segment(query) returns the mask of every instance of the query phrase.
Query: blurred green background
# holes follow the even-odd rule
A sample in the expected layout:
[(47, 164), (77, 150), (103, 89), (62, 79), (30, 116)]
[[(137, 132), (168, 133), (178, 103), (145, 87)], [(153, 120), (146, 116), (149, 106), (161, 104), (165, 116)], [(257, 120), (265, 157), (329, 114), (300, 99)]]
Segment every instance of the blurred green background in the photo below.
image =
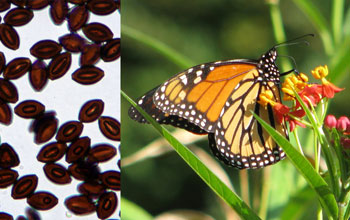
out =
[[(151, 89), (160, 84), (175, 74), (191, 66), (179, 65), (171, 61), (150, 47), (133, 38), (126, 30), (132, 28), (158, 40), (188, 58), (188, 62), (194, 65), (213, 61), (239, 58), (257, 59), (276, 43), (272, 29), (269, 5), (266, 1), (246, 0), (155, 0), (147, 1), (125, 0), (122, 6), (122, 90), (135, 100)], [(159, 156), (153, 159), (148, 159), (122, 167), (122, 196), (135, 203), (154, 216), (177, 209), (185, 209), (201, 211), (211, 216), (215, 219), (225, 219), (224, 211), (216, 196), (186, 164), (173, 151)], [(315, 199), (293, 168), (287, 159), (271, 167), (269, 184), (270, 188), (267, 219), (280, 219), (299, 202), (303, 206), (293, 213), (300, 212), (295, 219), (306, 219), (311, 216), (315, 216), (316, 210)], [(292, 1), (281, 1), (280, 6), (287, 39), (292, 39), (305, 34), (316, 33), (316, 37), (306, 38), (310, 45), (301, 44), (287, 47), (288, 54), (295, 59), (298, 70), (307, 74), (311, 77), (310, 70), (319, 65), (329, 64), (330, 60), (325, 54), (321, 39), (313, 25), (308, 19)], [(155, 130), (149, 125), (139, 124), (133, 121), (128, 117), (127, 112), (130, 105), (122, 98), (122, 158), (126, 158), (142, 149), (148, 144), (159, 137)], [(349, 114), (349, 94), (346, 90), (340, 94), (336, 94), (329, 111), (337, 116)], [(240, 171), (220, 164), (229, 176), (237, 193), (240, 194), (242, 177)], [(264, 184), (261, 180), (263, 175), (261, 170), (251, 170), (248, 174), (251, 186)], [(327, 18), (330, 14), (330, 1), (316, 1), (322, 14)], [(195, 144), (210, 154), (206, 137)], [(346, 87), (349, 78), (347, 73), (337, 85), (341, 87)], [(253, 192), (249, 197), (254, 200)], [(280, 60), (289, 58), (281, 57)], [(328, 78), (332, 79), (331, 74)]]

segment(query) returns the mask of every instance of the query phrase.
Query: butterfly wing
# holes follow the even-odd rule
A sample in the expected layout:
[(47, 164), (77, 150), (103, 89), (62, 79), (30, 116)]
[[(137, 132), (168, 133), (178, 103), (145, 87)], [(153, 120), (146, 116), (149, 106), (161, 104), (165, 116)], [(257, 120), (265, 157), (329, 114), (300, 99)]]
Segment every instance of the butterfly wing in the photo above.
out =
[(208, 63), (196, 66), (178, 74), (160, 86), (154, 94), (153, 99), (154, 103), (158, 109), (167, 114), (172, 115), (176, 115), (189, 121), (209, 133), (213, 132), (221, 111), (228, 98), (235, 88), (249, 71), (256, 70), (256, 61), (250, 60), (230, 60), (228, 61), (223, 61)]
[[(138, 105), (150, 115), (159, 123), (162, 124), (166, 124), (173, 125), (173, 126), (181, 128), (196, 134), (206, 134), (206, 132), (205, 131), (194, 124), (190, 123), (185, 119), (175, 115), (170, 115), (166, 113), (163, 112), (157, 108), (153, 102), (153, 96), (158, 87), (156, 87), (137, 100)], [(146, 119), (133, 107), (130, 107), (128, 113), (130, 118), (140, 123), (148, 123)]]
[(251, 112), (252, 111), (277, 130), (278, 132), (287, 136), (285, 125), (278, 123), (271, 106), (264, 107), (257, 103), (257, 97), (267, 89), (272, 90), (274, 97), (274, 101), (280, 102), (280, 95), (278, 83), (271, 81), (265, 84), (258, 80), (259, 75), (258, 71), (254, 70), (248, 73), (228, 99), (222, 111), (216, 126), (214, 134), (209, 135), (210, 148), (216, 156), (227, 164), (241, 169), (246, 168), (260, 168), (277, 162), (285, 157), (285, 154), (280, 147), (276, 144), (272, 138), (262, 127), (253, 116)]
[[(251, 60), (232, 60), (215, 62), (198, 65), (176, 75), (158, 87), (152, 90), (139, 100), (139, 105), (145, 109), (154, 118), (161, 123), (167, 123), (190, 130), (208, 133), (211, 151), (221, 160), (227, 164), (241, 169), (246, 168), (257, 168), (272, 164), (284, 158), (285, 154), (282, 150), (255, 119), (250, 111), (252, 111), (268, 122), (278, 131), (287, 137), (285, 125), (278, 123), (270, 106), (264, 107), (257, 103), (259, 94), (268, 89), (274, 93), (274, 101), (280, 102), (279, 79), (280, 75), (275, 62), (277, 55), (274, 47), (257, 61)], [(132, 108), (130, 115), (141, 122), (146, 121), (136, 113)], [(182, 119), (187, 128), (181, 124), (173, 123)]]

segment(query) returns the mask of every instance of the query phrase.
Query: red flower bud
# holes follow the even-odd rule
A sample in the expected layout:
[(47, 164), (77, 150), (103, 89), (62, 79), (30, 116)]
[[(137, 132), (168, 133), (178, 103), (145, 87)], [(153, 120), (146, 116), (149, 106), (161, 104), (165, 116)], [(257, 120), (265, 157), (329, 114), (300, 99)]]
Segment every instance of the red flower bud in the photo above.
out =
[(350, 119), (349, 121), (348, 117), (344, 116), (342, 116), (338, 119), (336, 127), (338, 131), (342, 131), (340, 132), (346, 131), (349, 124), (350, 124)]
[(335, 116), (333, 115), (327, 115), (325, 118), (324, 122), (324, 126), (329, 129), (335, 128), (337, 124), (337, 120)]
[(346, 149), (350, 149), (350, 139), (348, 138), (341, 138), (341, 140), (340, 141), (342, 146)]

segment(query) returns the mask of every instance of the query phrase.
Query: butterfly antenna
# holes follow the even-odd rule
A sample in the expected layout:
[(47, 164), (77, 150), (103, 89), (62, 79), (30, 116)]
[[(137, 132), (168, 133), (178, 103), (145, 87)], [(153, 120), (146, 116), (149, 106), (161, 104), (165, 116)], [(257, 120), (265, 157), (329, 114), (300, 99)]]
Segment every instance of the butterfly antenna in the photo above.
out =
[(294, 58), (294, 57), (286, 55), (279, 55), (279, 57), (286, 57), (291, 59), (293, 63), (295, 68), (294, 68), (291, 70), (284, 73), (281, 73), (281, 76), (287, 75), (291, 72), (295, 72), (295, 73), (299, 74), (299, 73), (296, 62)]
[[(299, 44), (304, 43), (308, 46), (310, 43), (307, 41), (306, 40), (302, 41), (297, 41), (297, 40), (307, 37), (313, 37), (316, 35), (312, 34), (306, 34), (301, 36), (300, 36), (296, 38), (289, 40), (279, 44), (275, 45), (274, 48), (277, 48), (281, 46), (286, 46)], [(298, 42), (295, 42), (296, 41)]]

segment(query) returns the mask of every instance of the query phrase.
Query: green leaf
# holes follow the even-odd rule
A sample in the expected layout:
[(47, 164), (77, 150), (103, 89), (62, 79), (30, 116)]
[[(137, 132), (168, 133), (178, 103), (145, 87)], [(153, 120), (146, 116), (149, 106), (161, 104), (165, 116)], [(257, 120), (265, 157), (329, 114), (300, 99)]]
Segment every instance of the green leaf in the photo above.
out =
[(148, 220), (153, 220), (153, 218), (151, 214), (150, 214), (145, 210), (136, 204), (130, 201), (123, 197), (121, 197), (121, 201), (122, 219), (125, 220), (133, 220), (137, 219)]
[(343, 36), (343, 25), (344, 7), (344, 0), (333, 0), (332, 10), (332, 14), (331, 19), (332, 17), (332, 27), (334, 39), (336, 45), (339, 44)]
[(338, 209), (336, 200), (329, 187), (323, 178), (315, 171), (313, 167), (306, 158), (297, 151), (285, 137), (280, 134), (272, 127), (253, 112), (252, 113), (254, 116), (275, 141), (284, 151), (295, 167), (299, 172), (305, 179), (311, 187), (317, 194), (320, 202), (322, 206), (325, 210), (328, 216), (336, 219), (338, 214)]
[(210, 170), (196, 157), (189, 149), (184, 146), (176, 139), (163, 127), (160, 125), (150, 116), (142, 109), (122, 91), (121, 92), (122, 96), (144, 116), (151, 124), (170, 144), (174, 149), (182, 158), (197, 174), (210, 188), (232, 208), (244, 219), (260, 219), (254, 211), (240, 198), (232, 191)]

